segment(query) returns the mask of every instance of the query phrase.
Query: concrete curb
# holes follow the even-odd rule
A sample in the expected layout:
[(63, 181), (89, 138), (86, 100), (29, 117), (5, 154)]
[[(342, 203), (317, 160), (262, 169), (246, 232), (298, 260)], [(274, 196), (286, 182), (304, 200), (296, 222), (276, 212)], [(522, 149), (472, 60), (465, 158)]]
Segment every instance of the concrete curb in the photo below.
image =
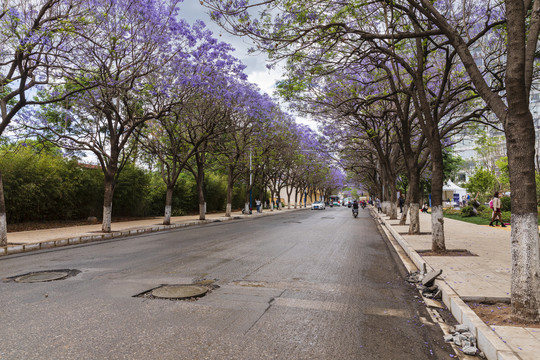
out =
[[(5, 256), (33, 251), (87, 243), (119, 238), (142, 234), (173, 230), (188, 227), (228, 221), (232, 220), (247, 219), (251, 220), (265, 216), (281, 213), (277, 211), (268, 211), (255, 216), (251, 215), (235, 215), (228, 218), (224, 216), (216, 219), (197, 220), (169, 225), (158, 225), (118, 231), (96, 235), (85, 235), (77, 237), (43, 241), (30, 244), (14, 245), (9, 245), (4, 247), (0, 247), (0, 257)], [(305, 210), (308, 208), (300, 208), (296, 209), (286, 209), (287, 212)]]
[[(458, 322), (467, 325), (472, 333), (476, 336), (479, 349), (485, 354), (488, 360), (517, 360), (522, 359), (510, 349), (496, 333), (477, 316), (474, 312), (459, 296), (445, 280), (437, 279), (436, 283), (441, 290), (443, 303), (444, 303)], [(377, 212), (371, 211), (375, 216), (402, 248), (419, 270), (425, 268), (429, 271), (435, 271), (394, 228), (383, 218)]]

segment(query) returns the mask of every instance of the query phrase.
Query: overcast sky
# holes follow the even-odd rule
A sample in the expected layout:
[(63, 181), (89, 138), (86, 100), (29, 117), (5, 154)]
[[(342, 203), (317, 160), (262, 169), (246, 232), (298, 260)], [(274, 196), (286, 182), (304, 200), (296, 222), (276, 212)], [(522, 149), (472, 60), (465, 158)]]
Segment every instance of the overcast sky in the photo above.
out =
[(280, 75), (279, 71), (266, 69), (266, 55), (262, 54), (256, 55), (252, 55), (248, 54), (248, 49), (252, 46), (247, 38), (243, 38), (231, 35), (223, 30), (211, 20), (208, 14), (209, 10), (200, 4), (199, 0), (185, 0), (180, 5), (180, 16), (185, 19), (192, 25), (198, 19), (202, 20), (213, 33), (215, 37), (222, 41), (232, 44), (235, 49), (234, 55), (244, 63), (247, 67), (245, 71), (248, 76), (249, 81), (258, 85), (262, 91), (272, 95), (274, 84), (279, 79)]
[[(200, 4), (199, 0), (185, 0), (180, 5), (180, 15), (192, 25), (197, 19), (202, 20), (213, 33), (215, 37), (221, 41), (231, 44), (235, 49), (234, 56), (239, 59), (247, 66), (245, 72), (248, 76), (249, 81), (258, 85), (261, 91), (273, 96), (276, 81), (280, 80), (281, 76), (278, 65), (276, 69), (270, 70), (266, 69), (267, 59), (266, 54), (255, 54), (257, 55), (248, 54), (248, 49), (254, 46), (250, 43), (248, 38), (234, 36), (226, 32), (213, 21), (210, 18), (208, 9)], [(304, 117), (296, 115), (295, 117), (297, 122), (307, 125), (314, 130), (318, 128), (314, 121)], [(283, 104), (279, 99), (275, 100)], [(284, 107), (283, 110), (288, 111)]]

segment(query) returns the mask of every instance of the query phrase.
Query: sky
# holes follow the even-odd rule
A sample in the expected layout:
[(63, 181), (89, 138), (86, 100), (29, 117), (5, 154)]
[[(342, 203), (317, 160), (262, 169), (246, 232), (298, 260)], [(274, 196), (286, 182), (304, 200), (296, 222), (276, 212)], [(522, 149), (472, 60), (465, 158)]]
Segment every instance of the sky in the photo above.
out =
[[(239, 59), (248, 67), (244, 70), (248, 77), (249, 81), (258, 85), (262, 92), (272, 96), (275, 88), (275, 83), (280, 80), (282, 74), (279, 64), (271, 71), (266, 68), (267, 62), (267, 58), (265, 54), (249, 54), (247, 50), (253, 46), (248, 38), (231, 35), (224, 30), (213, 21), (209, 15), (209, 9), (200, 4), (199, 0), (185, 0), (180, 5), (180, 16), (191, 24), (198, 20), (202, 20), (213, 33), (215, 37), (221, 41), (231, 44), (235, 49), (234, 56)], [(318, 128), (315, 122), (304, 117), (296, 115), (295, 117), (297, 122), (308, 126), (315, 130)], [(288, 111), (285, 107), (283, 110)], [(284, 103), (280, 100), (279, 103)]]
[(180, 5), (180, 16), (192, 24), (198, 19), (203, 21), (209, 29), (213, 32), (215, 37), (221, 41), (231, 44), (235, 49), (234, 56), (241, 60), (247, 67), (245, 71), (248, 76), (249, 81), (258, 85), (262, 91), (272, 96), (275, 82), (280, 79), (281, 73), (277, 70), (268, 70), (266, 67), (266, 61), (267, 59), (265, 54), (256, 54), (254, 55), (248, 54), (248, 49), (253, 46), (249, 43), (249, 39), (236, 36), (229, 34), (211, 20), (208, 14), (209, 10), (205, 7), (197, 0), (185, 0)]

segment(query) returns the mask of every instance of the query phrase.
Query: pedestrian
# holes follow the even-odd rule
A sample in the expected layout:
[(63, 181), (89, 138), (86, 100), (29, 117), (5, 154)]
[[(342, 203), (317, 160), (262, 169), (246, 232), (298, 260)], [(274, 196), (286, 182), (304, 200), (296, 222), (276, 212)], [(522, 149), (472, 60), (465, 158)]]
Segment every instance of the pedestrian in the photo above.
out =
[(378, 213), (382, 213), (381, 204), (381, 202), (379, 198), (376, 198), (376, 206), (378, 210)]
[(422, 207), (421, 212), (426, 213), (428, 212), (428, 204), (429, 203), (425, 202)]
[(256, 203), (257, 213), (261, 213), (262, 212), (261, 209), (261, 201), (257, 198), (255, 202)]
[(495, 191), (494, 196), (492, 201), (493, 207), (492, 219), (489, 225), (490, 226), (494, 226), (493, 222), (494, 223), (500, 222), (500, 223), (502, 227), (506, 227), (502, 220), (501, 207), (501, 201), (499, 198), (499, 193)]
[(404, 201), (403, 195), (400, 195), (399, 200), (400, 213), (403, 213), (403, 209)]

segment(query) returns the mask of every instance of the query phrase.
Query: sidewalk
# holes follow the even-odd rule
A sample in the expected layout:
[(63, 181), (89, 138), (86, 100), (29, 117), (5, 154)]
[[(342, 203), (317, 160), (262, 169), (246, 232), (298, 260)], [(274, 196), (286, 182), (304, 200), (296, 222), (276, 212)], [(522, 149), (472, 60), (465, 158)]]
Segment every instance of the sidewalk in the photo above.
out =
[(372, 211), (420, 270), (426, 262), (428, 270), (444, 270), (437, 283), (443, 292), (443, 301), (459, 323), (466, 324), (476, 332), (479, 347), (490, 360), (506, 360), (511, 359), (536, 360), (540, 358), (540, 328), (529, 328), (506, 326), (487, 326), (463, 301), (485, 302), (510, 302), (511, 271), (510, 228), (482, 226), (445, 218), (445, 243), (448, 250), (457, 249), (467, 250), (478, 256), (420, 256), (417, 251), (431, 250), (431, 215), (420, 213), (420, 235), (408, 235), (408, 225), (399, 227), (399, 220), (389, 220), (388, 216)]
[(205, 220), (199, 220), (199, 215), (183, 216), (171, 217), (171, 225), (162, 225), (163, 217), (158, 217), (141, 220), (111, 223), (111, 233), (103, 233), (101, 230), (101, 223), (91, 225), (75, 226), (61, 228), (25, 231), (8, 233), (8, 247), (0, 247), (0, 256), (36, 250), (103, 240), (145, 233), (161, 231), (190, 226), (248, 218), (254, 218), (302, 209), (285, 209), (271, 211), (268, 209), (263, 210), (263, 213), (257, 214), (255, 210), (252, 215), (244, 215), (240, 212), (234, 212), (230, 218), (223, 213), (211, 214), (207, 214)]

